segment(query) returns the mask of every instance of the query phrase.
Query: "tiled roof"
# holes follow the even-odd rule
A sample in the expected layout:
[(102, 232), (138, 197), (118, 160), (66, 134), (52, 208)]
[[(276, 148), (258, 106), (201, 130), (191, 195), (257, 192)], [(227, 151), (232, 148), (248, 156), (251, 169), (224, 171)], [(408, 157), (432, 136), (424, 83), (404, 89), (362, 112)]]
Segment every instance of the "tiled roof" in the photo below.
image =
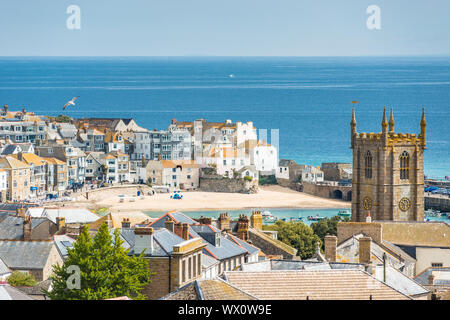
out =
[(226, 280), (247, 292), (261, 299), (278, 300), (303, 300), (307, 299), (316, 300), (368, 300), (372, 297), (375, 300), (402, 300), (411, 298), (399, 292), (361, 270), (347, 269), (342, 270), (317, 270), (311, 271), (307, 270), (289, 271), (263, 271), (255, 272), (231, 271), (225, 272), (225, 276)]
[(40, 269), (44, 268), (47, 262), (49, 255), (54, 244), (52, 241), (0, 241), (0, 257), (7, 266), (12, 269)]
[(15, 169), (20, 169), (29, 168), (31, 167), (27, 164), (14, 158), (13, 156), (5, 156), (4, 158), (0, 158), (0, 165), (4, 165), (0, 167)]
[(197, 280), (184, 286), (172, 293), (160, 299), (162, 300), (257, 300), (257, 298), (226, 282), (218, 278), (216, 279), (211, 279)]
[[(37, 155), (33, 153), (23, 153), (22, 155), (23, 159), (22, 161), (28, 164), (33, 164), (36, 166), (40, 166), (45, 165), (45, 160)], [(15, 158), (17, 158), (17, 155), (14, 155)]]
[(65, 165), (66, 165), (66, 163), (56, 158), (52, 157), (53, 158), (47, 157), (42, 157), (42, 159), (45, 159), (43, 160), (50, 164)]

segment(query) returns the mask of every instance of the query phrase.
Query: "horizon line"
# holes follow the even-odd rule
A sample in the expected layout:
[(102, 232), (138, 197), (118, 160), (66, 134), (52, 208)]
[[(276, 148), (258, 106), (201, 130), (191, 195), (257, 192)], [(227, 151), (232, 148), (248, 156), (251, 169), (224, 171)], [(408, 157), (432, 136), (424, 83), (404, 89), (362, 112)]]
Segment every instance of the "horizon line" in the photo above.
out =
[(379, 55), (204, 55), (200, 54), (184, 55), (77, 55), (73, 56), (69, 55), (0, 55), (0, 58), (347, 58), (345, 57), (354, 58), (380, 58), (387, 57), (385, 58), (394, 57), (450, 57), (450, 53), (442, 53), (438, 54), (401, 54)]

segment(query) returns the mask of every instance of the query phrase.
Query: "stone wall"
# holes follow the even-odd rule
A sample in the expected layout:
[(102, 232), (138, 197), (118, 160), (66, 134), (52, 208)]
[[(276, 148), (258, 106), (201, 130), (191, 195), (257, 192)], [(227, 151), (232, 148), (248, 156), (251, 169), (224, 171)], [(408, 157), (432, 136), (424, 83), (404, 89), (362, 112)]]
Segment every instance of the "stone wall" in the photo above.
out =
[(424, 200), (425, 204), (425, 209), (432, 209), (439, 210), (445, 212), (450, 212), (450, 197), (435, 195), (426, 195)]
[(325, 184), (316, 184), (304, 182), (302, 184), (302, 191), (305, 193), (320, 197), (326, 198), (337, 199), (341, 199), (345, 201), (351, 201), (352, 197), (352, 187), (350, 186), (329, 185)]
[(384, 221), (380, 221), (383, 229), (383, 239), (396, 244), (418, 246), (450, 247), (450, 225), (444, 222), (439, 222), (435, 221), (431, 222), (404, 222)]
[(278, 240), (273, 239), (272, 237), (264, 234), (253, 229), (249, 229), (249, 238), (254, 246), (258, 247), (264, 254), (269, 255), (281, 255), (285, 259), (294, 259), (296, 255), (297, 251), (296, 249), (289, 246), (285, 244)]
[(256, 179), (249, 181), (242, 179), (232, 179), (224, 178), (220, 176), (217, 177), (213, 176), (212, 177), (208, 176), (209, 177), (201, 177), (200, 180), (199, 190), (207, 192), (215, 192), (238, 193), (257, 193), (258, 189), (258, 182)]
[[(150, 276), (151, 282), (143, 289), (142, 293), (146, 295), (148, 299), (153, 300), (163, 297), (169, 293), (169, 259), (166, 257), (162, 257), (160, 258), (152, 258), (148, 259), (149, 267), (151, 272), (156, 274)], [(177, 273), (172, 270), (172, 274)]]
[(381, 223), (373, 222), (369, 223), (363, 222), (339, 222), (337, 226), (337, 230), (338, 244), (348, 239), (354, 235), (361, 233), (371, 237), (374, 241), (380, 244), (382, 243), (383, 235), (383, 229)]

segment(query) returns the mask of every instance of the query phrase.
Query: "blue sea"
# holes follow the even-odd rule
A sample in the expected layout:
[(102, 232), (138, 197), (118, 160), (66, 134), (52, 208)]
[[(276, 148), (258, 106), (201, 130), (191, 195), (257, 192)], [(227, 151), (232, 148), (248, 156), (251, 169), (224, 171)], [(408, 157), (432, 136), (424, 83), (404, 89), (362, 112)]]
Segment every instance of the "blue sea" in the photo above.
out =
[[(276, 219), (287, 219), (284, 221), (290, 221), (291, 218), (302, 219), (300, 220), (309, 226), (316, 221), (308, 220), (308, 216), (316, 217), (316, 216), (324, 218), (326, 217), (330, 218), (338, 215), (339, 211), (344, 210), (350, 213), (352, 209), (309, 209), (287, 208), (269, 208), (267, 209)], [(192, 218), (199, 218), (202, 216), (217, 219), (222, 212), (225, 212), (223, 211), (183, 211), (183, 213)], [(227, 210), (231, 220), (237, 220), (240, 214), (251, 215), (252, 210), (244, 210)], [(426, 217), (431, 221), (438, 221), (445, 222), (450, 224), (450, 219), (445, 216), (439, 217)], [(148, 211), (144, 213), (153, 218), (157, 218), (166, 213), (167, 212)], [(264, 224), (270, 224), (274, 222), (271, 222), (264, 221)], [(266, 211), (263, 209), (258, 209), (261, 211)]]
[[(450, 173), (450, 57), (401, 57), (383, 58), (379, 57), (305, 58), (272, 58), (173, 57), (169, 58), (0, 58), (0, 105), (8, 104), (11, 109), (25, 108), (38, 114), (58, 115), (65, 114), (74, 117), (133, 117), (139, 125), (151, 129), (166, 129), (173, 117), (179, 120), (206, 119), (210, 121), (253, 121), (257, 129), (280, 129), (280, 157), (294, 159), (300, 163), (319, 165), (323, 162), (351, 162), (350, 135), (351, 100), (359, 101), (356, 112), (359, 132), (380, 132), (383, 106), (394, 108), (396, 131), (418, 133), (422, 106), (426, 107), (428, 148), (425, 155), (425, 174), (432, 178), (442, 178)], [(62, 106), (74, 96), (80, 96), (75, 105), (62, 112)]]

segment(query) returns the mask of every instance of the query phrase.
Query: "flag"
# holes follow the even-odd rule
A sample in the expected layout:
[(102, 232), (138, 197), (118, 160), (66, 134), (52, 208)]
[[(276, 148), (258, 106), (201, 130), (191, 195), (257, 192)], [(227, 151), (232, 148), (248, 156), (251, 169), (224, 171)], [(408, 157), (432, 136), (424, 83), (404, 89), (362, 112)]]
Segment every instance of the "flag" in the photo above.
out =
[(350, 103), (355, 104), (360, 103), (357, 101), (353, 101)]

